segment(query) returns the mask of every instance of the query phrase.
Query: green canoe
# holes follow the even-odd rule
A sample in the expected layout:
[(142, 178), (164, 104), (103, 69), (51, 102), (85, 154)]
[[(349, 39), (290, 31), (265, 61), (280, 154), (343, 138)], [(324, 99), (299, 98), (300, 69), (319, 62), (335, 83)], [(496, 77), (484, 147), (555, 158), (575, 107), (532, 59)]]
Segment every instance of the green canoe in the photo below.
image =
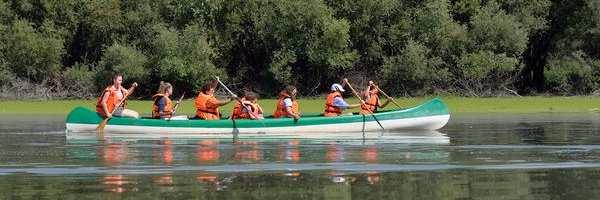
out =
[[(104, 129), (105, 132), (116, 133), (141, 134), (215, 134), (234, 133), (257, 134), (285, 134), (294, 133), (309, 134), (381, 131), (382, 127), (386, 130), (436, 130), (442, 128), (448, 121), (450, 117), (447, 106), (438, 97), (419, 105), (408, 109), (377, 112), (375, 116), (355, 114), (336, 117), (310, 116), (304, 116), (296, 122), (290, 118), (267, 118), (263, 120), (187, 120), (167, 120), (143, 118), (140, 119), (113, 117)], [(67, 116), (66, 123), (67, 132), (93, 132), (102, 119), (96, 112), (82, 107), (77, 107)]]

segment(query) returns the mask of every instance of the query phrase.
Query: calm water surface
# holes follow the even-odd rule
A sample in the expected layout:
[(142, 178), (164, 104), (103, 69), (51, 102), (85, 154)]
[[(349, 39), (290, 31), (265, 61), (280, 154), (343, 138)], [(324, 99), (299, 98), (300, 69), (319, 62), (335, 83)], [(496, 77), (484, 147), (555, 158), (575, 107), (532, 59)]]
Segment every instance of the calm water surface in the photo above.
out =
[(474, 114), (453, 116), (449, 125), (437, 132), (367, 133), (317, 139), (297, 138), (273, 139), (239, 139), (229, 138), (213, 139), (170, 137), (136, 138), (106, 135), (83, 134), (64, 136), (64, 116), (0, 116), (0, 199), (546, 199), (600, 199), (600, 114), (587, 113), (565, 114), (542, 113), (538, 114)]

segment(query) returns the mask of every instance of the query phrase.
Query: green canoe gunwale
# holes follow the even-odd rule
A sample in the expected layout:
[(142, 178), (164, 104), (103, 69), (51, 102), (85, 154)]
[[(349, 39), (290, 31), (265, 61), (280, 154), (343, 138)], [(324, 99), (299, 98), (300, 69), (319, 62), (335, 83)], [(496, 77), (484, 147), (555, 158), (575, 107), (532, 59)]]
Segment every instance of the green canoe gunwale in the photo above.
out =
[[(336, 117), (326, 117), (320, 116), (308, 117), (304, 117), (296, 122), (290, 118), (267, 118), (263, 120), (229, 120), (225, 119), (219, 120), (166, 120), (146, 118), (137, 119), (129, 118), (113, 117), (107, 125), (147, 126), (145, 127), (165, 127), (206, 128), (260, 128), (319, 125), (374, 121), (375, 119), (369, 115), (353, 114), (355, 115), (347, 115)], [(375, 113), (377, 120), (382, 121), (396, 119), (404, 119), (433, 116), (445, 115), (449, 115), (448, 109), (445, 103), (439, 98), (434, 98), (420, 105), (408, 109), (384, 111)], [(68, 115), (66, 119), (66, 123), (79, 124), (99, 124), (102, 119), (95, 111), (82, 107), (75, 107)]]

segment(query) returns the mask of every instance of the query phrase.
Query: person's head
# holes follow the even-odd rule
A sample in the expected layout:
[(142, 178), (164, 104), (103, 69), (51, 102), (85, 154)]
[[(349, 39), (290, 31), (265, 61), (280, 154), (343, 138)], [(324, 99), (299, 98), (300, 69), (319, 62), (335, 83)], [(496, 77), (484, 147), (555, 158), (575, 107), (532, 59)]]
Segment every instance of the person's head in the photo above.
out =
[(337, 83), (335, 83), (331, 85), (330, 89), (332, 92), (337, 91), (341, 92), (345, 92), (345, 89), (344, 91), (343, 86)]
[(378, 88), (372, 85), (369, 86), (369, 91), (370, 93), (374, 93), (375, 94), (379, 92), (379, 90), (377, 89)]
[(285, 93), (293, 97), (295, 97), (297, 94), (297, 90), (295, 86), (289, 85), (284, 89), (284, 91)]
[(201, 88), (201, 92), (207, 95), (211, 95), (214, 94), (215, 88), (216, 88), (216, 84), (214, 84), (214, 82), (210, 81), (212, 82), (208, 82), (204, 84)]
[(172, 94), (172, 86), (171, 84), (167, 82), (161, 81), (159, 87), (159, 88), (157, 92), (164, 95), (169, 96)]
[(253, 103), (256, 103), (258, 99), (258, 94), (257, 94), (253, 92), (246, 92), (244, 96), (244, 99)]
[(123, 75), (120, 73), (114, 73), (112, 77), (112, 81), (114, 86), (121, 86), (123, 81)]

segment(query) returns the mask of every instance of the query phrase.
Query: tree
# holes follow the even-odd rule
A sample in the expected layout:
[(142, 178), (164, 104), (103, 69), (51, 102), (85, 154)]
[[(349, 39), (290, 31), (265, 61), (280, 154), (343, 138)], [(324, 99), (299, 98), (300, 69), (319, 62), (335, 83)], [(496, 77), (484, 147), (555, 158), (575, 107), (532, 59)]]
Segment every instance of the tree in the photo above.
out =
[(198, 91), (203, 84), (215, 76), (220, 76), (224, 75), (223, 70), (219, 69), (213, 64), (211, 59), (215, 56), (214, 50), (212, 49), (204, 32), (198, 25), (194, 24), (188, 26), (180, 32), (172, 28), (168, 28), (163, 25), (158, 25), (154, 27), (156, 35), (152, 44), (153, 63), (154, 75), (159, 80), (169, 80), (182, 87), (183, 90), (192, 91)]
[(58, 77), (61, 66), (61, 59), (64, 52), (63, 46), (64, 40), (55, 28), (53, 23), (48, 21), (44, 22), (40, 29), (36, 30), (31, 23), (26, 20), (17, 20), (9, 27), (4, 30), (0, 33), (3, 45), (0, 48), (1, 54), (7, 66), (17, 77), (37, 83), (45, 81), (53, 81)]
[(324, 79), (338, 78), (339, 72), (352, 66), (357, 58), (356, 52), (350, 50), (349, 45), (350, 40), (349, 31), (349, 23), (345, 20), (338, 20), (333, 17), (333, 12), (324, 4), (320, 1), (277, 1), (272, 4), (264, 5), (258, 15), (256, 25), (260, 38), (265, 40), (272, 45), (269, 50), (270, 54), (266, 59), (271, 61), (268, 63), (272, 72), (283, 74), (312, 74), (312, 76), (293, 76), (292, 80), (286, 79), (279, 79), (278, 81), (284, 83), (298, 82), (304, 91), (317, 85)]
[(118, 42), (104, 49), (101, 60), (98, 64), (99, 69), (101, 70), (97, 80), (97, 85), (108, 85), (112, 79), (111, 75), (115, 73), (121, 73), (124, 75), (125, 81), (129, 80), (148, 84), (149, 72), (146, 66), (148, 61), (147, 57), (134, 47), (119, 44)]
[(414, 41), (408, 41), (406, 46), (401, 55), (391, 57), (385, 60), (385, 63), (382, 68), (383, 80), (385, 80), (385, 87), (389, 89), (390, 92), (407, 94), (412, 95), (420, 95), (433, 92), (436, 85), (444, 85), (439, 83), (441, 83), (446, 81), (449, 75), (446, 69), (441, 68), (443, 61), (438, 57), (433, 56), (431, 50), (426, 47), (426, 46)]

